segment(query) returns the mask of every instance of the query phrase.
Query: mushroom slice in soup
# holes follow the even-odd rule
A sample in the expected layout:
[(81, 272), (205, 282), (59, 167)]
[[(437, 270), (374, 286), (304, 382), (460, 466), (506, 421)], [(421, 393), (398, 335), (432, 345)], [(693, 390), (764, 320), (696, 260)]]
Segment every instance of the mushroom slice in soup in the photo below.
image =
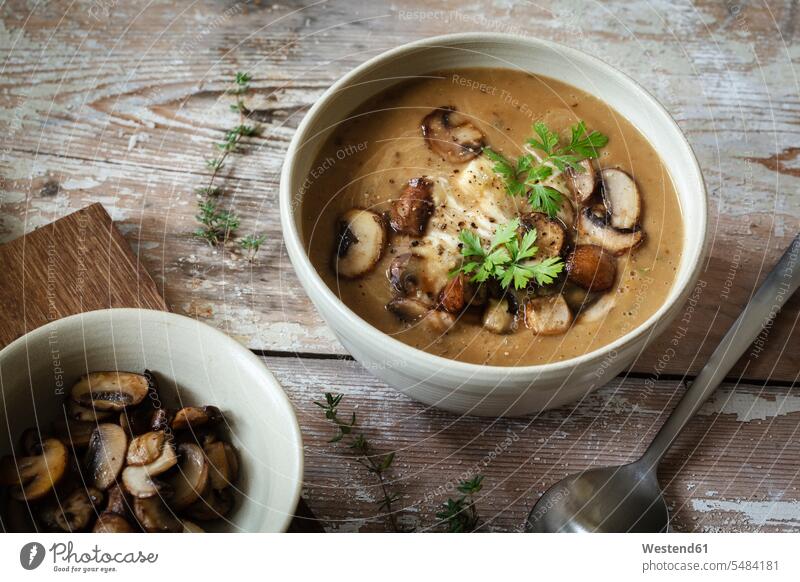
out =
[(567, 260), (567, 274), (568, 280), (585, 289), (592, 292), (605, 291), (613, 286), (616, 276), (616, 266), (613, 258), (596, 245), (577, 245)]
[(41, 443), (41, 453), (35, 456), (21, 457), (7, 456), (0, 459), (0, 485), (6, 485), (13, 486), (10, 492), (12, 498), (19, 500), (32, 501), (43, 497), (49, 493), (65, 474), (68, 463), (68, 450), (59, 439), (50, 438)]
[(146, 377), (139, 374), (124, 372), (109, 371), (105, 372), (94, 372), (81, 377), (73, 387), (71, 393), (71, 398), (80, 405), (102, 411), (122, 411), (125, 407), (139, 404), (148, 393), (148, 382)]
[(91, 436), (85, 462), (86, 467), (89, 473), (89, 478), (94, 486), (102, 490), (108, 489), (115, 481), (125, 463), (128, 441), (126, 432), (118, 425), (110, 423), (104, 423), (97, 426)]
[(382, 217), (375, 212), (359, 209), (353, 209), (340, 216), (339, 225), (334, 255), (334, 270), (337, 275), (344, 278), (353, 279), (361, 277), (373, 269), (380, 259), (387, 241), (386, 229)]
[(516, 327), (516, 312), (507, 298), (500, 299), (490, 298), (485, 308), (482, 318), (482, 324), (485, 329), (495, 334), (512, 334)]
[(595, 191), (597, 184), (597, 174), (591, 160), (585, 159), (578, 164), (584, 171), (579, 171), (570, 166), (566, 168), (565, 173), (567, 180), (567, 184), (576, 202), (580, 205), (585, 205), (592, 197)]
[(424, 233), (429, 219), (434, 209), (431, 192), (433, 184), (427, 177), (411, 178), (398, 198), (392, 201), (389, 214), (391, 227), (393, 231), (415, 237), (421, 237)]
[(559, 335), (565, 333), (569, 328), (573, 320), (572, 314), (563, 296), (559, 294), (533, 298), (526, 305), (526, 324), (536, 335)]
[(465, 288), (467, 284), (466, 279), (463, 275), (459, 274), (452, 278), (448, 282), (439, 294), (439, 303), (442, 309), (450, 313), (456, 314), (463, 310), (466, 305), (466, 295)]
[(632, 177), (622, 170), (612, 168), (602, 170), (601, 175), (603, 200), (610, 217), (610, 223), (613, 228), (625, 230), (632, 229), (638, 224), (641, 211), (641, 197), (636, 184)]
[(579, 240), (600, 246), (613, 255), (620, 256), (641, 244), (644, 239), (644, 233), (639, 229), (624, 231), (615, 228), (608, 223), (605, 216), (599, 216), (592, 207), (586, 207), (579, 213), (578, 226)]
[(592, 303), (581, 310), (578, 316), (580, 321), (590, 323), (603, 321), (607, 317), (616, 304), (617, 294), (612, 292), (608, 292), (601, 295)]
[(537, 259), (542, 259), (561, 255), (567, 243), (567, 238), (565, 229), (559, 220), (549, 218), (546, 214), (538, 212), (533, 212), (523, 216), (521, 220), (522, 225), (525, 230), (530, 230), (535, 228), (537, 232), (536, 245), (538, 249)]
[(457, 112), (455, 107), (449, 106), (443, 106), (434, 110), (422, 120), (422, 133), (429, 148), (450, 163), (461, 163), (469, 161), (479, 155), (485, 145), (485, 138), (482, 132), (463, 115)]

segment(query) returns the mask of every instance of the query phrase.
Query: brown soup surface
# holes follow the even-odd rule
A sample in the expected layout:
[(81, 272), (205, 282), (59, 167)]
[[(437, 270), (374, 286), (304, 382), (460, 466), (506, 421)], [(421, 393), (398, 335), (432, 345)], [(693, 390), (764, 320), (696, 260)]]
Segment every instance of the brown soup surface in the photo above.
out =
[[(505, 69), (460, 69), (399, 83), (362, 106), (336, 128), (317, 156), (305, 190), (302, 211), (303, 237), (312, 262), (329, 287), (350, 309), (379, 330), (407, 344), (433, 354), (465, 362), (503, 366), (533, 365), (568, 359), (599, 349), (637, 327), (653, 314), (664, 301), (672, 285), (681, 258), (683, 218), (674, 185), (656, 150), (631, 123), (602, 101), (602, 95), (592, 95), (553, 79)], [(448, 313), (444, 311), (442, 290), (453, 278), (452, 272), (464, 263), (458, 238), (461, 229), (471, 229), (487, 247), (498, 226), (511, 219), (529, 216), (532, 209), (524, 196), (511, 197), (485, 151), (464, 149), (460, 160), (442, 154), (420, 130), (427, 115), (445, 106), (458, 112), (458, 131), (482, 133), (482, 145), (513, 160), (534, 150), (524, 144), (535, 134), (532, 125), (539, 120), (569, 144), (572, 127), (582, 120), (588, 128), (609, 138), (591, 163), (599, 175), (592, 199), (582, 202), (569, 185), (569, 172), (554, 171), (547, 184), (563, 194), (562, 209), (555, 219), (567, 235), (558, 255), (565, 268), (551, 285), (502, 288), (497, 281), (471, 282), (473, 274), (461, 275), (474, 301)], [(354, 277), (341, 276), (337, 261), (344, 247), (355, 240), (349, 231), (343, 243), (342, 217), (353, 209), (369, 210), (380, 216), (386, 237), (376, 263), (366, 272)], [(397, 282), (390, 284), (391, 266), (410, 254), (424, 257), (426, 271), (417, 282), (428, 299), (429, 316), (401, 316), (387, 306), (398, 297)], [(572, 251), (580, 245), (602, 246), (604, 261), (613, 263), (613, 284), (599, 292), (578, 286), (568, 272)], [(600, 170), (619, 168), (634, 180), (640, 201), (635, 227), (612, 230), (611, 222), (627, 219), (614, 216), (606, 195), (610, 187)], [(422, 234), (392, 229), (392, 209), (413, 179), (423, 180), (430, 203)], [(562, 301), (570, 306), (565, 327), (556, 333), (542, 332), (533, 315), (538, 301)], [(612, 236), (637, 237), (632, 248), (608, 252), (607, 241), (580, 226), (591, 210), (593, 218), (590, 227)], [(503, 305), (502, 318), (511, 313), (511, 327), (498, 334), (484, 326), (489, 305)], [(546, 252), (542, 248), (532, 261), (541, 260)], [(542, 162), (543, 152), (535, 152), (535, 159)]]

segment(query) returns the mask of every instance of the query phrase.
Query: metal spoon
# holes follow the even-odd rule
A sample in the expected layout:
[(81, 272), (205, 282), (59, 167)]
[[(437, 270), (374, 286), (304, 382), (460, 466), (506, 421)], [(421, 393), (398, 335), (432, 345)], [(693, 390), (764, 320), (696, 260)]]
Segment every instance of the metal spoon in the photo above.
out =
[(732, 326), (642, 457), (633, 463), (621, 466), (590, 470), (567, 477), (548, 489), (529, 513), (525, 526), (526, 532), (663, 532), (669, 528), (669, 514), (657, 480), (657, 468), (661, 459), (685, 425), (716, 388), (737, 361), (800, 285), (800, 235), (799, 233)]

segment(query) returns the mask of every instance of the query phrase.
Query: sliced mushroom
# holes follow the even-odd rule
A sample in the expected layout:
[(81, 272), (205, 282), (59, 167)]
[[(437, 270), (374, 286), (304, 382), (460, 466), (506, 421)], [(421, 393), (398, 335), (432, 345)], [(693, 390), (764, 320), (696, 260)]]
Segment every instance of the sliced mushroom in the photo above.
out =
[(92, 434), (98, 425), (97, 422), (83, 422), (67, 418), (60, 417), (54, 422), (52, 427), (55, 435), (73, 449), (81, 449), (88, 446)]
[(389, 302), (386, 307), (391, 312), (395, 315), (402, 321), (408, 323), (415, 323), (423, 319), (430, 312), (430, 307), (421, 301), (409, 298), (398, 298)]
[(71, 390), (71, 398), (77, 403), (86, 407), (93, 406), (95, 410), (108, 411), (119, 411), (128, 406), (138, 405), (144, 399), (148, 392), (148, 382), (146, 377), (139, 374), (124, 372), (108, 371), (110, 372), (94, 372), (80, 378)]
[(341, 216), (338, 223), (338, 233), (334, 255), (334, 269), (337, 275), (344, 278), (352, 279), (360, 277), (372, 270), (380, 259), (387, 241), (386, 228), (382, 217), (374, 212), (358, 209), (352, 209)]
[(68, 463), (68, 450), (59, 439), (48, 438), (41, 445), (41, 451), (39, 455), (15, 458), (11, 456), (7, 456), (0, 459), (0, 485), (11, 485), (11, 495), (14, 499), (32, 501), (43, 497), (50, 492), (53, 488), (63, 477), (66, 471)]
[(591, 199), (595, 191), (597, 184), (597, 174), (591, 160), (585, 159), (578, 164), (584, 171), (578, 171), (571, 167), (568, 167), (565, 172), (568, 187), (573, 195), (577, 204), (584, 205)]
[(483, 327), (489, 331), (496, 334), (508, 334), (513, 332), (516, 326), (516, 310), (512, 310), (509, 302), (506, 298), (500, 299), (490, 298), (483, 314), (482, 321)]
[(176, 466), (178, 460), (175, 449), (169, 440), (165, 440), (161, 453), (158, 459), (146, 465), (128, 466), (122, 472), (122, 482), (127, 492), (135, 498), (146, 498), (158, 495), (165, 495), (171, 491), (171, 487), (153, 478)]
[(178, 532), (182, 531), (183, 527), (181, 523), (174, 514), (162, 501), (159, 497), (151, 497), (147, 498), (136, 498), (133, 502), (133, 509), (137, 520), (144, 529), (149, 532)]
[(185, 508), (197, 500), (205, 489), (209, 481), (209, 466), (203, 451), (197, 444), (185, 443), (179, 446), (181, 459), (177, 472), (168, 481), (174, 491), (169, 503), (172, 508), (179, 511)]
[(115, 481), (125, 463), (128, 444), (127, 434), (118, 424), (104, 423), (97, 426), (90, 439), (85, 464), (89, 474), (86, 478), (102, 491), (108, 489)]
[(199, 526), (193, 522), (183, 519), (185, 520), (181, 520), (182, 526), (182, 533), (205, 533), (205, 531)]
[(568, 258), (567, 263), (568, 280), (585, 289), (594, 292), (605, 291), (613, 286), (616, 275), (616, 266), (613, 258), (604, 252), (602, 248), (596, 245), (577, 245)]
[(565, 247), (567, 239), (565, 229), (561, 222), (557, 219), (551, 219), (545, 213), (535, 212), (524, 215), (521, 221), (523, 229), (528, 230), (535, 228), (537, 232), (536, 245), (539, 249), (536, 255), (537, 259), (542, 259), (561, 255)]
[(96, 508), (102, 498), (102, 493), (94, 488), (87, 489), (78, 489), (59, 502), (53, 517), (53, 521), (56, 527), (61, 530), (67, 532), (73, 532), (80, 531), (87, 527), (96, 514)]
[(108, 500), (106, 507), (106, 512), (116, 513), (121, 516), (127, 516), (130, 506), (130, 502), (124, 490), (120, 484), (116, 484), (107, 490)]
[(122, 516), (116, 513), (109, 512), (105, 512), (100, 514), (93, 528), (93, 533), (133, 533), (135, 530), (127, 520)]
[(442, 309), (450, 313), (456, 314), (462, 311), (466, 305), (465, 285), (466, 279), (463, 275), (459, 274), (449, 280), (439, 295), (439, 303)]
[(236, 481), (238, 474), (238, 459), (235, 451), (231, 445), (225, 442), (219, 441), (204, 445), (204, 450), (209, 466), (209, 476), (212, 489), (223, 489), (229, 486)]
[(192, 406), (180, 409), (175, 415), (171, 424), (173, 430), (177, 430), (190, 429), (194, 430), (203, 426), (214, 425), (221, 421), (222, 415), (219, 409), (214, 406), (210, 406), (196, 407)]
[(162, 431), (152, 431), (136, 437), (129, 444), (126, 458), (128, 466), (146, 465), (155, 461), (161, 454), (165, 439), (165, 433)]
[(83, 406), (71, 399), (67, 401), (65, 405), (68, 416), (75, 420), (85, 422), (96, 422), (108, 418), (114, 411), (95, 409), (91, 404), (88, 406)]
[(431, 310), (422, 322), (429, 331), (439, 334), (447, 333), (457, 322), (456, 317), (452, 314), (446, 311), (440, 310)]
[(602, 170), (601, 175), (603, 201), (610, 215), (610, 223), (613, 228), (625, 230), (632, 229), (638, 224), (641, 210), (641, 198), (636, 184), (632, 177), (622, 170), (612, 168)]
[(193, 519), (201, 521), (208, 521), (224, 517), (230, 512), (233, 506), (233, 496), (229, 489), (219, 490), (210, 489), (201, 497), (187, 508), (185, 512), (187, 516)]
[(561, 204), (557, 213), (556, 217), (565, 227), (568, 231), (572, 231), (575, 227), (575, 210), (572, 202), (567, 197), (562, 197)]
[(454, 106), (444, 106), (436, 109), (425, 117), (422, 122), (422, 133), (429, 148), (450, 163), (464, 163), (478, 156), (485, 145), (485, 138), (482, 132), (463, 115), (457, 112)]
[(529, 301), (526, 306), (526, 324), (536, 335), (558, 335), (568, 331), (573, 319), (572, 314), (565, 300), (561, 294), (538, 297)]
[(644, 238), (644, 233), (640, 230), (621, 231), (606, 223), (605, 217), (598, 215), (591, 207), (585, 207), (579, 215), (579, 233), (581, 241), (598, 245), (615, 256), (619, 256), (641, 244)]
[(568, 305), (574, 314), (578, 314), (583, 310), (594, 303), (601, 294), (597, 293), (593, 293), (577, 285), (568, 282), (562, 289), (562, 293)]
[(434, 209), (431, 193), (433, 183), (424, 177), (409, 180), (401, 195), (392, 202), (389, 214), (391, 227), (395, 232), (416, 237), (422, 236), (426, 228), (428, 220)]
[(590, 305), (586, 307), (580, 312), (579, 317), (581, 321), (589, 323), (602, 321), (612, 310), (616, 303), (617, 297), (617, 293), (604, 293), (595, 301)]
[(412, 296), (421, 294), (424, 290), (424, 270), (423, 259), (419, 255), (412, 253), (404, 253), (394, 258), (391, 262), (387, 272), (387, 276), (394, 292), (404, 296)]

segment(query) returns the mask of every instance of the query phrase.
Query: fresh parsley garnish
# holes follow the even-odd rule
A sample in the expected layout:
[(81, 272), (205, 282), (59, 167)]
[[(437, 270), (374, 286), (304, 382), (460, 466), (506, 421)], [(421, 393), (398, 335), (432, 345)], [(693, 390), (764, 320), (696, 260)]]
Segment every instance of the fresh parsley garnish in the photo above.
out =
[(561, 206), (563, 195), (556, 189), (543, 183), (552, 175), (553, 166), (563, 173), (568, 167), (577, 172), (584, 172), (579, 162), (588, 158), (596, 158), (599, 150), (607, 144), (608, 137), (596, 131), (588, 132), (585, 123), (581, 121), (571, 128), (570, 144), (560, 145), (558, 133), (551, 131), (543, 122), (539, 121), (532, 126), (536, 137), (532, 137), (526, 142), (530, 147), (544, 152), (545, 156), (540, 162), (530, 153), (524, 154), (514, 161), (487, 147), (483, 151), (494, 164), (493, 170), (502, 180), (508, 194), (512, 196), (527, 196), (531, 207), (535, 210), (547, 213), (551, 217), (556, 215)]
[(538, 285), (549, 285), (565, 267), (561, 257), (550, 257), (538, 262), (530, 262), (538, 252), (538, 248), (535, 244), (538, 234), (535, 228), (527, 231), (520, 240), (518, 233), (520, 226), (520, 219), (516, 218), (498, 227), (489, 245), (485, 250), (479, 236), (471, 230), (462, 230), (459, 236), (461, 243), (461, 253), (464, 258), (462, 265), (451, 274), (455, 275), (461, 273), (471, 276), (471, 281), (481, 283), (491, 278), (498, 280), (503, 288), (507, 288), (513, 283), (515, 289), (523, 289), (532, 279)]

